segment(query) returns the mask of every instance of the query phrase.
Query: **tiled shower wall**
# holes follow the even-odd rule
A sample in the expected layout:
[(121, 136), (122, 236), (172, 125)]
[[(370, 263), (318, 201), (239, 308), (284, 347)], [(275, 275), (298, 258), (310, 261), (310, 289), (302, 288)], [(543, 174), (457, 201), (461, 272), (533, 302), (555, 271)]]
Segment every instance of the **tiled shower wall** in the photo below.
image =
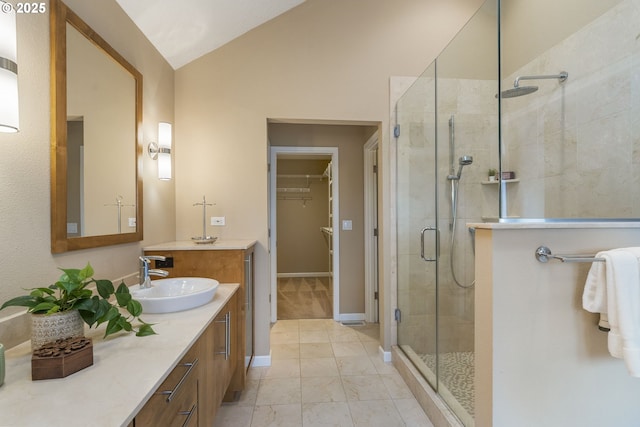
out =
[(503, 80), (503, 89), (511, 87), (517, 75), (555, 74), (566, 70), (570, 76), (563, 85), (554, 80), (522, 81), (520, 85), (537, 85), (540, 90), (527, 96), (503, 100), (503, 120), (504, 170), (514, 170), (521, 181), (508, 187), (508, 215), (529, 218), (627, 218), (640, 216), (640, 196), (636, 190), (640, 182), (640, 26), (640, 0), (626, 0), (519, 69)]

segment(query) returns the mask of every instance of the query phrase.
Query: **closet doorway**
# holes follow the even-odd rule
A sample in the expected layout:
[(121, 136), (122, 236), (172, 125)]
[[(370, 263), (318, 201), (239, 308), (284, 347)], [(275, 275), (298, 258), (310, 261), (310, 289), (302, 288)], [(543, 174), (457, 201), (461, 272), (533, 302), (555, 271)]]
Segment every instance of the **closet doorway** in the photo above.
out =
[[(322, 208), (324, 224), (317, 223), (308, 230), (313, 238), (304, 238), (302, 233), (296, 234), (293, 240), (298, 252), (305, 251), (312, 240), (319, 242), (317, 246), (325, 254), (315, 256), (326, 260), (331, 255), (331, 261), (328, 268), (331, 280), (333, 319), (346, 324), (359, 324), (377, 321), (378, 294), (377, 277), (378, 256), (377, 251), (377, 176), (376, 172), (377, 142), (380, 135), (380, 124), (376, 122), (295, 123), (290, 121), (270, 119), (268, 123), (269, 159), (269, 235), (271, 291), (270, 298), (272, 323), (282, 318), (279, 312), (278, 274), (282, 278), (292, 271), (299, 274), (307, 272), (313, 274), (327, 267), (311, 267), (295, 270), (284, 266), (278, 261), (283, 253), (281, 230), (293, 227), (293, 220), (283, 220), (278, 209), (278, 203), (294, 208), (301, 216), (318, 200), (303, 189), (296, 188), (307, 186), (306, 177), (295, 183), (296, 177), (278, 179), (278, 175), (303, 175), (309, 173), (317, 176), (320, 169), (292, 169), (286, 172), (279, 170), (278, 160), (313, 160), (332, 161), (327, 173), (329, 180), (309, 181), (310, 188), (331, 188), (330, 206)], [(304, 204), (305, 195), (313, 197)], [(306, 282), (307, 290), (311, 290), (312, 284)]]
[(279, 320), (294, 319), (333, 319), (332, 230), (332, 191), (331, 156), (281, 155), (277, 160), (276, 190), (277, 230), (277, 311)]
[(326, 318), (338, 320), (339, 310), (339, 253), (338, 235), (332, 231), (338, 226), (338, 149), (334, 147), (272, 147), (270, 157), (270, 193), (272, 210), (270, 232), (272, 243), (271, 261), (272, 287), (271, 292), (272, 320)]

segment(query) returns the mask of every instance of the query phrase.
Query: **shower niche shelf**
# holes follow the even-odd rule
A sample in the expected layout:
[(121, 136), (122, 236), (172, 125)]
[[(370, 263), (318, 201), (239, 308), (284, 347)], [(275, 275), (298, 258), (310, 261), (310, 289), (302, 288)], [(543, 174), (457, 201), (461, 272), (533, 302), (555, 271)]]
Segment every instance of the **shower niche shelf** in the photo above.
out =
[[(481, 184), (484, 185), (496, 185), (500, 183), (501, 181), (499, 180), (495, 180), (497, 181), (481, 181)], [(516, 183), (520, 182), (520, 179), (519, 179), (515, 178), (517, 179), (513, 179), (501, 180), (504, 182), (508, 184), (512, 183)]]

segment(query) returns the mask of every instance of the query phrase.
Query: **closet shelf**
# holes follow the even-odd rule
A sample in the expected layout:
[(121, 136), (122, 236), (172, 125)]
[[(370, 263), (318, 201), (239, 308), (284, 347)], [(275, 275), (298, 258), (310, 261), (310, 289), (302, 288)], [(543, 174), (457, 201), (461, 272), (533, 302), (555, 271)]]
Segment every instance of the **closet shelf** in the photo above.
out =
[(286, 179), (317, 179), (322, 180), (326, 177), (324, 175), (310, 174), (279, 174), (278, 173), (277, 178)]
[(290, 187), (288, 188), (282, 187), (278, 188), (277, 187), (277, 192), (280, 193), (308, 193), (311, 191), (310, 188), (298, 187)]
[(277, 200), (292, 200), (309, 201), (313, 200), (313, 197), (309, 196), (278, 196)]

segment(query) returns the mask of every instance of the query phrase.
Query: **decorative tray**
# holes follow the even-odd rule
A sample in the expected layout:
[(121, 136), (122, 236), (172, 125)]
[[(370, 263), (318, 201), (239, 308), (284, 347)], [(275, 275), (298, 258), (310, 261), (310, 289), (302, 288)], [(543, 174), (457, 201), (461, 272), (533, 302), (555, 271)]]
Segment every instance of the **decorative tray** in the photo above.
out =
[(192, 241), (197, 244), (210, 244), (214, 243), (217, 239), (217, 237), (209, 236), (204, 236), (202, 237), (192, 237)]

